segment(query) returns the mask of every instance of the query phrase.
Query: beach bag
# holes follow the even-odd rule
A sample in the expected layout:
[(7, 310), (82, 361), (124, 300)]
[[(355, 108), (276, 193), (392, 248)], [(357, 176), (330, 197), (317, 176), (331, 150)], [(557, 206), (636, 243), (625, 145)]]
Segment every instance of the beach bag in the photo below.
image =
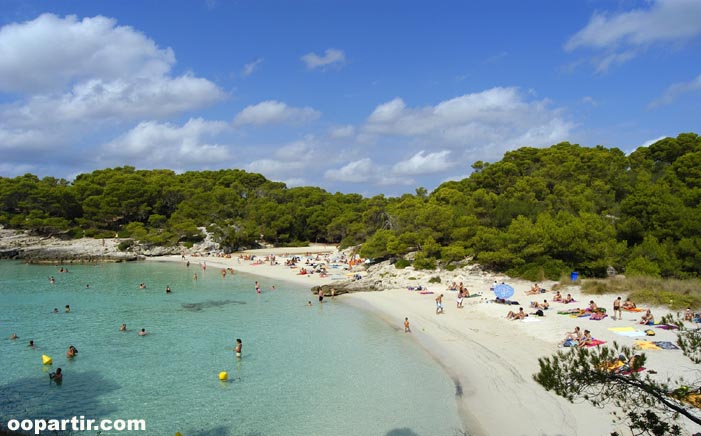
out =
[(535, 315), (540, 316), (544, 316), (544, 314), (543, 310), (539, 309), (535, 312)]

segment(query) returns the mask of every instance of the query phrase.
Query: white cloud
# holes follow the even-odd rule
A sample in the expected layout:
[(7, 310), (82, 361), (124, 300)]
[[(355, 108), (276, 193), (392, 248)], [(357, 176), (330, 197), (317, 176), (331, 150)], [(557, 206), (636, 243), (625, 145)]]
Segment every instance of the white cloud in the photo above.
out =
[(447, 160), (451, 151), (445, 150), (427, 154), (422, 150), (407, 160), (396, 163), (392, 169), (394, 174), (399, 175), (410, 175), (408, 176), (436, 173), (442, 172), (452, 167), (455, 163)]
[[(0, 105), (0, 135), (5, 137), (5, 147), (24, 147), (48, 150), (59, 145), (89, 141), (90, 135), (140, 119), (162, 118), (206, 106), (225, 98), (226, 94), (212, 82), (189, 73), (179, 76), (169, 75), (176, 58), (172, 50), (159, 48), (154, 41), (130, 27), (117, 25), (114, 19), (99, 16), (80, 20), (73, 15), (63, 18), (50, 14), (44, 14), (33, 20), (5, 25), (0, 30), (0, 90), (16, 94), (17, 100)], [(67, 147), (62, 150), (63, 155), (70, 156), (71, 150)]]
[(131, 76), (135, 81), (165, 75), (176, 61), (171, 48), (161, 49), (144, 35), (127, 26), (117, 26), (114, 19), (98, 16), (79, 20), (74, 15), (61, 18), (51, 14), (44, 14), (30, 22), (8, 24), (0, 28), (0, 90), (14, 92), (41, 92), (61, 89), (72, 82), (98, 77), (107, 81)]
[(388, 169), (380, 165), (375, 164), (370, 158), (365, 158), (350, 162), (340, 168), (326, 170), (324, 174), (324, 179), (331, 181), (355, 183), (371, 183), (381, 185), (411, 185), (415, 183), (413, 179), (406, 177), (400, 177), (389, 175)]
[(637, 147), (636, 148), (636, 149), (642, 147), (648, 147), (653, 144), (659, 141), (668, 137), (669, 136), (661, 136), (656, 138), (645, 141), (645, 142)]
[(214, 137), (228, 128), (228, 123), (219, 121), (206, 121), (200, 118), (190, 120), (182, 126), (151, 121), (139, 123), (136, 127), (102, 147), (102, 152), (98, 159), (109, 163), (114, 162), (121, 164), (127, 162), (140, 167), (151, 167), (181, 169), (197, 165), (218, 164), (229, 159), (230, 155), (227, 146), (206, 143), (205, 138)]
[(297, 124), (315, 120), (321, 116), (319, 112), (310, 107), (298, 108), (291, 107), (281, 101), (269, 100), (257, 104), (248, 106), (236, 115), (234, 119), (234, 125), (238, 126), (250, 124), (254, 125), (277, 124), (284, 123)]
[(328, 180), (335, 181), (357, 183), (365, 183), (374, 181), (376, 179), (379, 169), (372, 161), (370, 158), (364, 158), (362, 159), (351, 162), (340, 168), (327, 170), (324, 175), (324, 178)]
[(307, 68), (311, 70), (314, 69), (334, 65), (339, 66), (346, 62), (345, 53), (341, 50), (330, 48), (325, 50), (324, 57), (311, 52), (302, 56), (301, 59), (305, 64)]
[(331, 137), (336, 139), (343, 138), (347, 138), (353, 136), (355, 130), (354, 126), (350, 125), (344, 125), (346, 126), (341, 126), (330, 129), (329, 134)]
[(580, 99), (582, 104), (590, 105), (594, 107), (598, 106), (598, 101), (592, 97), (590, 96), (585, 96)]
[(582, 48), (589, 48), (595, 50), (604, 50), (608, 53), (601, 59), (594, 60), (597, 66), (597, 72), (602, 72), (612, 65), (623, 63), (635, 57), (641, 48), (657, 43), (669, 43), (689, 40), (701, 34), (701, 2), (697, 0), (651, 0), (648, 7), (612, 14), (596, 12), (586, 26), (570, 38), (564, 45), (566, 52)]
[(649, 9), (636, 9), (631, 11), (608, 15), (600, 13), (594, 14), (587, 26), (570, 38), (565, 45), (565, 49), (569, 51), (582, 47), (604, 48), (620, 44), (625, 44), (634, 46), (660, 42), (688, 39), (701, 34), (701, 3), (697, 0), (651, 0)]
[(243, 76), (248, 76), (250, 75), (263, 63), (264, 59), (260, 58), (258, 58), (253, 61), (244, 65), (244, 67), (242, 73)]
[(673, 84), (666, 89), (662, 96), (648, 104), (648, 108), (651, 109), (670, 104), (680, 96), (684, 94), (701, 90), (701, 75), (700, 75), (690, 81), (677, 83)]
[[(528, 100), (515, 88), (493, 88), (478, 93), (468, 94), (438, 103), (434, 106), (418, 108), (408, 108), (401, 97), (379, 105), (368, 118), (363, 130), (368, 134), (401, 136), (413, 138), (428, 143), (440, 143), (443, 148), (467, 150), (490, 148), (496, 157), (513, 146), (542, 146), (566, 139), (574, 125), (562, 118), (562, 111), (558, 109), (551, 109), (549, 100)], [(479, 156), (483, 159), (487, 156)]]

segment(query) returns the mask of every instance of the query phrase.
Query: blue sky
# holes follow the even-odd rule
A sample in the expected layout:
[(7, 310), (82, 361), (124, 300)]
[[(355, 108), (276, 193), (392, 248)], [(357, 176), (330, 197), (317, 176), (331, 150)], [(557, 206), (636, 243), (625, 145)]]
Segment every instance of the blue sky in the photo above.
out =
[(129, 164), (139, 169), (169, 168), (178, 171), (235, 168), (256, 172), (291, 186), (319, 186), (331, 192), (400, 195), (421, 186), (431, 190), (444, 181), (468, 177), (473, 161), (499, 161), (505, 152), (523, 146), (545, 147), (561, 141), (619, 148), (628, 152), (662, 137), (701, 130), (701, 0), (469, 1), (310, 1), (222, 0), (180, 1), (46, 1), (0, 0), (0, 176), (10, 177), (27, 173), (72, 179), (78, 173)]

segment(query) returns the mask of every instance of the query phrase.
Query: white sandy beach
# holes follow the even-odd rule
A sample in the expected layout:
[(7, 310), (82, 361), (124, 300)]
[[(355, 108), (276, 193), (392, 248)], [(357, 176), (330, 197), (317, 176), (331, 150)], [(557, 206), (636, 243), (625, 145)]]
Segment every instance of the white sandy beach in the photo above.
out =
[[(486, 302), (494, 296), (489, 290), (490, 284), (505, 280), (516, 289), (513, 299), (518, 300), (527, 312), (532, 312), (528, 302), (535, 300), (552, 299), (553, 292), (532, 296), (524, 295), (531, 283), (488, 274), (480, 271), (428, 272), (395, 269), (391, 266), (363, 278), (369, 281), (382, 277), (388, 290), (380, 292), (358, 292), (337, 297), (337, 301), (346, 302), (376, 313), (388, 322), (400, 328), (397, 333), (402, 335), (404, 318), (409, 317), (413, 336), (445, 369), (455, 382), (458, 404), (467, 434), (474, 435), (607, 435), (616, 430), (623, 434), (629, 434), (627, 429), (614, 427), (609, 410), (597, 409), (585, 402), (573, 404), (543, 389), (531, 378), (538, 369), (538, 357), (549, 356), (558, 350), (558, 342), (577, 325), (592, 332), (593, 338), (633, 346), (635, 338), (676, 342), (676, 333), (657, 328), (655, 338), (636, 338), (620, 336), (607, 329), (613, 327), (634, 327), (643, 330), (636, 322), (642, 314), (624, 312), (622, 321), (609, 318), (598, 321), (555, 314), (559, 310), (585, 306), (592, 299), (610, 312), (614, 296), (591, 297), (580, 295), (578, 286), (567, 288), (578, 302), (573, 304), (552, 303), (544, 318), (531, 316), (525, 321), (512, 321), (505, 318), (507, 311), (520, 307)], [(239, 261), (238, 253), (230, 258), (185, 256), (194, 266), (204, 262), (211, 268), (232, 268), (238, 272), (250, 273), (275, 280), (291, 282), (309, 287), (331, 283), (349, 271), (332, 271), (325, 279), (317, 275), (297, 275), (298, 270), (267, 263), (254, 265), (249, 261)], [(683, 376), (693, 380), (698, 368), (678, 350), (649, 350), (646, 367), (657, 371), (658, 380)], [(282, 260), (284, 255), (309, 253), (334, 256), (337, 252), (330, 246), (252, 250), (244, 253), (262, 256), (274, 254)], [(456, 293), (445, 288), (453, 281), (462, 281), (471, 293), (482, 292), (483, 296), (466, 299), (463, 309), (456, 308)], [(444, 293), (445, 314), (435, 315), (435, 296)], [(424, 294), (406, 289), (419, 284), (427, 287), (435, 294)], [(183, 262), (180, 256), (166, 256), (151, 259), (157, 261)], [(428, 277), (441, 276), (442, 284), (428, 284)], [(657, 320), (666, 310), (652, 308)], [(549, 290), (553, 282), (544, 282), (543, 286)]]

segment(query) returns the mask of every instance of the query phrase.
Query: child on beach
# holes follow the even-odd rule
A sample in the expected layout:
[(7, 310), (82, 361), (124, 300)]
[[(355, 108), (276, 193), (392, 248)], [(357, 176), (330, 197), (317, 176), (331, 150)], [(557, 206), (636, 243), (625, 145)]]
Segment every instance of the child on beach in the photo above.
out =
[(441, 294), (435, 299), (436, 303), (436, 314), (443, 313), (444, 313), (444, 308), (443, 310), (442, 302), (443, 294)]
[(410, 329), (410, 325), (408, 319), (408, 317), (405, 317), (404, 324), (404, 329), (405, 333), (407, 333), (411, 331)]

